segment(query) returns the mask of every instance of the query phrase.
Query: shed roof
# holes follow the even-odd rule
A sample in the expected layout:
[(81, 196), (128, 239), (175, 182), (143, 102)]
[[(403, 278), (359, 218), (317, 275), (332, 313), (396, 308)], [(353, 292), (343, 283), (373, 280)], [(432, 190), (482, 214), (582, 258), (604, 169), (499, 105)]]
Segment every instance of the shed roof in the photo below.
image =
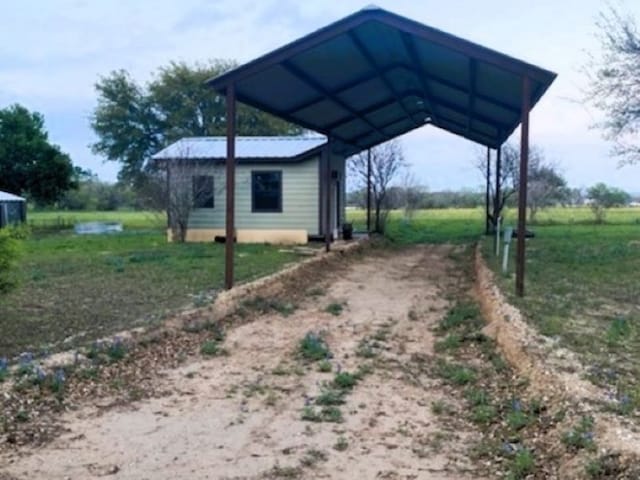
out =
[[(326, 143), (326, 138), (322, 136), (238, 136), (236, 140), (236, 158), (240, 160), (244, 159), (261, 160), (284, 160), (294, 161), (300, 159)], [(226, 137), (220, 136), (218, 137), (192, 137), (184, 138), (170, 145), (153, 156), (152, 160), (193, 159), (226, 159)]]
[(210, 86), (224, 94), (232, 83), (239, 101), (335, 139), (350, 154), (376, 145), (428, 123), (486, 146), (496, 148), (503, 144), (520, 123), (522, 112), (523, 76), (531, 80), (530, 106), (534, 106), (556, 77), (555, 73), (374, 6), (370, 6), (209, 81)]
[(0, 201), (19, 201), (24, 202), (27, 200), (24, 198), (7, 192), (1, 191), (0, 191)]

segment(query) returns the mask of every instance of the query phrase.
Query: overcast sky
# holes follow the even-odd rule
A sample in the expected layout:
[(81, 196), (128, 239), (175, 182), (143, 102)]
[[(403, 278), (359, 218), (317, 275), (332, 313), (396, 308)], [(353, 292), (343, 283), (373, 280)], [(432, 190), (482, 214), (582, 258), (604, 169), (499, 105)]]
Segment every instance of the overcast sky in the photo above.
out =
[[(94, 82), (114, 69), (126, 69), (139, 81), (146, 82), (158, 68), (173, 60), (192, 62), (216, 58), (233, 58), (243, 63), (366, 6), (367, 2), (352, 0), (333, 2), (309, 0), (21, 0), (4, 2), (0, 19), (0, 109), (17, 102), (44, 114), (51, 140), (71, 155), (75, 164), (90, 169), (106, 180), (115, 180), (119, 165), (92, 155), (89, 146), (95, 139), (89, 125), (89, 118), (96, 104)], [(377, 5), (413, 19), (557, 72), (559, 77), (532, 113), (531, 138), (558, 164), (572, 186), (585, 187), (601, 181), (635, 192), (639, 191), (640, 165), (617, 168), (617, 159), (609, 155), (610, 146), (592, 126), (601, 113), (579, 102), (586, 81), (581, 71), (590, 51), (598, 51), (594, 22), (605, 4), (597, 0), (453, 0), (377, 0)], [(483, 181), (471, 165), (479, 148), (465, 140), (429, 127), (424, 127), (403, 137), (405, 152), (419, 181), (431, 190), (477, 188)], [(640, 1), (626, 1), (625, 8), (640, 18)]]

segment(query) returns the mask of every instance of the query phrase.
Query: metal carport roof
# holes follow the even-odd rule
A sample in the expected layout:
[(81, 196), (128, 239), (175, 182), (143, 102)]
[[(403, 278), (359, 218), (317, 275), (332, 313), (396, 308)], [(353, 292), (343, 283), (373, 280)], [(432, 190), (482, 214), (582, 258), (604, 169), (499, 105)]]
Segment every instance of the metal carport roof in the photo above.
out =
[[(323, 151), (325, 188), (329, 188), (331, 175), (329, 151), (349, 155), (372, 147), (426, 124), (430, 124), (486, 146), (489, 160), (491, 148), (497, 149), (496, 170), (500, 170), (500, 147), (518, 126), (522, 124), (518, 214), (518, 229), (516, 269), (516, 293), (524, 295), (526, 203), (529, 138), (529, 112), (556, 78), (555, 73), (376, 7), (368, 7), (302, 38), (209, 81), (209, 85), (226, 97), (227, 127), (227, 187), (225, 286), (230, 289), (233, 284), (233, 261), (236, 113), (236, 100), (325, 135), (328, 141)], [(325, 244), (329, 251), (330, 196), (326, 194), (325, 221)]]
[(499, 148), (520, 123), (523, 106), (523, 76), (530, 80), (530, 109), (534, 106), (556, 77), (554, 73), (377, 7), (368, 7), (209, 81), (210, 86), (223, 94), (233, 82), (236, 98), (240, 101), (327, 136), (343, 147), (344, 153), (352, 153), (369, 148), (428, 123), (488, 147)]

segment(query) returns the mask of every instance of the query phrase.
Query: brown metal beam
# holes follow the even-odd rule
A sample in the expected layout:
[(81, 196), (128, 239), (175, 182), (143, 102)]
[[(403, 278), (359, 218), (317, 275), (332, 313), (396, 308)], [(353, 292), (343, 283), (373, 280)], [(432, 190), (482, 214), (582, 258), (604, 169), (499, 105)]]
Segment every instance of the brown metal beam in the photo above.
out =
[[(342, 85), (333, 92), (335, 95), (339, 95), (362, 84), (379, 77), (380, 76), (403, 65), (399, 63), (395, 62), (383, 68), (378, 68), (375, 72), (375, 74), (368, 73), (357, 78)], [(308, 101), (299, 104), (291, 108), (286, 111), (287, 114), (292, 114), (300, 110), (303, 110), (320, 102), (326, 98), (322, 94)]]
[(236, 109), (235, 86), (232, 82), (228, 87), (226, 91), (226, 137), (227, 147), (226, 170), (226, 198), (225, 237), (225, 287), (227, 290), (232, 288), (234, 283), (234, 252), (235, 230), (235, 207), (234, 203), (235, 197), (235, 151), (236, 129)]
[(436, 115), (434, 102), (432, 98), (431, 90), (424, 78), (422, 74), (423, 72), (415, 46), (413, 42), (413, 37), (403, 32), (401, 35), (404, 46), (411, 60), (419, 72), (416, 76), (417, 76), (423, 90), (423, 95), (422, 97), (427, 104), (427, 109), (432, 117), (433, 121), (437, 123), (437, 115)]
[(517, 252), (516, 265), (516, 294), (521, 297), (524, 296), (525, 256), (526, 220), (528, 171), (529, 151), (529, 123), (531, 80), (525, 75), (522, 82), (522, 109), (520, 163), (519, 194), (518, 211)]
[(372, 167), (371, 148), (369, 148), (367, 152), (367, 194), (366, 198), (367, 208), (367, 233), (370, 234), (371, 232), (371, 173)]
[[(500, 206), (501, 198), (501, 168), (502, 150), (502, 146), (497, 148), (496, 162), (495, 185), (494, 212), (497, 213)], [(497, 226), (497, 218), (494, 218), (494, 222)]]
[[(378, 76), (386, 75), (396, 69), (405, 69), (417, 76), (421, 76), (426, 80), (439, 84), (454, 90), (460, 93), (468, 93), (466, 88), (451, 81), (438, 76), (434, 73), (422, 71), (418, 72), (416, 68), (403, 62), (395, 62), (383, 67), (378, 68)], [(513, 114), (520, 115), (520, 107), (515, 107), (505, 102), (475, 91), (476, 98), (508, 111)], [(368, 74), (341, 86), (333, 92), (336, 96), (361, 84), (376, 78), (375, 75)], [(300, 104), (287, 110), (283, 113), (289, 115), (314, 105), (325, 99), (325, 96), (319, 96)], [(407, 96), (407, 92), (402, 92), (403, 96)]]
[(331, 140), (329, 137), (323, 151), (324, 175), (323, 174), (325, 185), (325, 208), (324, 206), (325, 220), (324, 230), (325, 236), (325, 248), (326, 252), (330, 252), (331, 236), (331, 211), (332, 207), (331, 196)]
[[(422, 71), (424, 73), (418, 73), (414, 67), (410, 65), (402, 65), (407, 69), (418, 75), (422, 75), (427, 80), (431, 82), (437, 83), (461, 93), (468, 93), (467, 89), (451, 81), (438, 76), (434, 73)], [(505, 102), (483, 94), (476, 92), (476, 98), (508, 111), (513, 114), (520, 115), (520, 107), (515, 107)]]
[(391, 13), (384, 16), (384, 23), (403, 31), (405, 35), (409, 35), (444, 47), (461, 53), (466, 56), (475, 58), (482, 62), (490, 64), (518, 76), (526, 76), (539, 82), (548, 82), (550, 78), (555, 78), (555, 74), (530, 64), (455, 36)]
[[(236, 100), (268, 113), (275, 115), (282, 119), (294, 124), (296, 124), (309, 130), (318, 132), (326, 135), (325, 130), (320, 129), (318, 125), (312, 124), (303, 120), (296, 118), (284, 113), (275, 113), (265, 104), (253, 98), (236, 94)], [(346, 144), (350, 144), (348, 140), (341, 137), (339, 135), (333, 134), (332, 136), (336, 139), (341, 141)]]
[(485, 204), (486, 208), (485, 223), (485, 233), (487, 236), (490, 232), (490, 222), (489, 218), (490, 198), (490, 192), (491, 170), (491, 149), (487, 146), (486, 169), (486, 191)]
[(369, 64), (375, 71), (380, 79), (391, 93), (401, 107), (407, 117), (408, 117), (412, 120), (416, 127), (421, 126), (413, 119), (412, 115), (405, 106), (399, 94), (389, 80), (388, 80), (367, 48), (353, 30), (349, 32), (349, 36), (356, 46), (358, 50), (366, 59)]
[(296, 77), (309, 85), (328, 99), (332, 101), (351, 114), (353, 117), (358, 118), (369, 125), (370, 127), (381, 135), (386, 136), (382, 131), (378, 130), (377, 126), (368, 120), (357, 111), (355, 110), (349, 105), (334, 94), (326, 89), (315, 79), (308, 75), (308, 74), (289, 62), (286, 61), (282, 63), (283, 68)]
[[(442, 100), (438, 98), (433, 98), (435, 104), (440, 105), (469, 118), (468, 122), (464, 125), (460, 123), (445, 117), (439, 119), (460, 125), (464, 130), (473, 132), (486, 137), (487, 135), (471, 128), (470, 122), (474, 119), (492, 126), (497, 130), (499, 135), (502, 130), (508, 128), (507, 124), (497, 123), (491, 119), (481, 114), (475, 114), (469, 117), (469, 110), (447, 101)], [(397, 103), (395, 99), (382, 101), (361, 111), (360, 114), (364, 116)], [(326, 127), (327, 130), (334, 131), (338, 129), (343, 125), (352, 121), (353, 117), (349, 116), (334, 122)], [(423, 114), (432, 117), (431, 123), (437, 124), (435, 117), (432, 113), (427, 110), (419, 110), (408, 116), (416, 126), (422, 126), (416, 123), (413, 116)], [(378, 129), (383, 129), (407, 117), (403, 116), (379, 126)], [(422, 98), (423, 93), (417, 90), (411, 90), (404, 93), (408, 96), (418, 96)], [(350, 142), (356, 142), (361, 138), (363, 138), (369, 134), (368, 133), (351, 138), (346, 141)]]

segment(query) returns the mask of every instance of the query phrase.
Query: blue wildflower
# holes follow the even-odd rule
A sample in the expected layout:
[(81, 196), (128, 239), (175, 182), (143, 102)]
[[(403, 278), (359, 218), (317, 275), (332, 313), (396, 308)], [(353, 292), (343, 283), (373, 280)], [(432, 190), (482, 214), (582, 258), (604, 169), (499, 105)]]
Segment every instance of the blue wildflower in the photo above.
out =
[(513, 399), (512, 402), (512, 408), (515, 412), (519, 412), (522, 410), (522, 406), (521, 402), (517, 399)]
[(58, 383), (64, 383), (66, 380), (66, 378), (64, 370), (60, 368), (61, 369), (57, 369), (54, 374), (54, 380)]
[(0, 371), (4, 372), (5, 371), (8, 369), (8, 359), (5, 357), (0, 357)]
[(39, 366), (37, 366), (36, 365), (34, 374), (35, 373), (37, 380), (41, 382), (45, 380), (46, 376), (46, 372)]
[(28, 365), (32, 363), (34, 358), (33, 353), (31, 352), (22, 352), (24, 353), (20, 354), (19, 361), (22, 365)]

